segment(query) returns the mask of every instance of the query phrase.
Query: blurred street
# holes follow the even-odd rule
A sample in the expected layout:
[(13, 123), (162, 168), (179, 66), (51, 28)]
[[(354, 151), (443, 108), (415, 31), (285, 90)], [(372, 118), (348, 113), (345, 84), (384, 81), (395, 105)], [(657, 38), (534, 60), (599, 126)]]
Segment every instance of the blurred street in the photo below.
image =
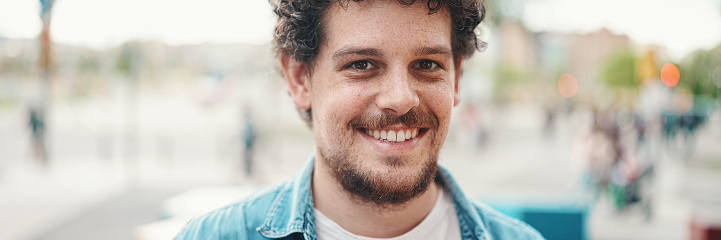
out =
[[(278, 56), (297, 50), (273, 49), (282, 45), (311, 47), (317, 53), (326, 39), (279, 44), (283, 38), (276, 23), (281, 12), (266, 1), (164, 1), (43, 0), (37, 1), (0, 1), (0, 240), (170, 240), (191, 218), (288, 179), (314, 154), (314, 137), (290, 99)], [(721, 232), (721, 30), (721, 2), (717, 0), (688, 1), (656, 0), (619, 1), (484, 0), (482, 22), (473, 30), (478, 51), (472, 56), (458, 55), (458, 33), (469, 34), (469, 21), (454, 17), (453, 57), (463, 56), (457, 87), (462, 100), (453, 111), (448, 135), (438, 160), (451, 171), (467, 196), (534, 227), (548, 239), (642, 240), (718, 239)], [(302, 30), (297, 36), (329, 36), (322, 27)], [(438, 99), (423, 99), (424, 106)], [(371, 59), (371, 65), (387, 66)]]
[[(49, 141), (50, 165), (44, 168), (32, 161), (29, 136), (24, 110), (19, 108), (0, 108), (0, 219), (0, 240), (38, 239), (137, 239), (137, 226), (164, 219), (163, 201), (189, 189), (218, 186), (266, 186), (287, 179), (305, 162), (312, 152), (312, 135), (294, 114), (288, 99), (273, 109), (259, 109), (255, 120), (259, 123), (255, 178), (246, 178), (240, 160), (240, 110), (231, 105), (219, 105), (209, 109), (180, 97), (147, 94), (138, 101), (138, 119), (135, 134), (129, 137), (123, 129), (131, 125), (124, 120), (123, 107), (111, 98), (72, 102), (56, 102), (50, 116)], [(470, 149), (454, 128), (441, 155), (441, 162), (449, 168), (469, 196), (489, 202), (504, 200), (546, 202), (582, 202), (581, 170), (573, 156), (578, 137), (591, 113), (581, 109), (557, 121), (554, 133), (548, 137), (542, 132), (543, 112), (539, 105), (501, 105), (488, 110), (494, 124), (488, 135), (488, 142), (479, 149)], [(693, 152), (674, 147), (667, 148), (659, 139), (649, 142), (657, 162), (655, 178), (653, 184), (653, 217), (645, 222), (638, 211), (614, 212), (609, 202), (600, 199), (590, 211), (588, 229), (591, 239), (688, 239), (691, 215), (698, 211), (718, 211), (721, 207), (721, 147), (721, 120), (717, 114), (697, 133)], [(163, 112), (145, 111), (163, 105)]]

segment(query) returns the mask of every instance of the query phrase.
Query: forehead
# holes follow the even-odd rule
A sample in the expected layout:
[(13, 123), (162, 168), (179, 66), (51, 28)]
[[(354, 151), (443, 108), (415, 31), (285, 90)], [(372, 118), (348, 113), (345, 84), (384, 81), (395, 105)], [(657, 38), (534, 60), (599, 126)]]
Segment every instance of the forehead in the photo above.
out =
[(366, 1), (358, 2), (350, 1), (346, 4), (333, 4), (329, 7), (324, 15), (324, 36), (321, 51), (325, 48), (363, 47), (400, 50), (399, 46), (405, 47), (420, 48), (428, 46), (444, 46), (451, 47), (451, 21), (449, 15), (445, 9), (429, 15), (429, 10), (424, 1), (419, 1), (412, 5), (403, 5), (394, 0), (387, 1)]

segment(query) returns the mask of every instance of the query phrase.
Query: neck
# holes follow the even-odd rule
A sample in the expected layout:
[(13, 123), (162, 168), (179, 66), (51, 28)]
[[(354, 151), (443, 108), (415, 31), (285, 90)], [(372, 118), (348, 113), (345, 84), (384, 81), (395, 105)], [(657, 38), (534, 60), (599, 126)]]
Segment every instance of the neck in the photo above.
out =
[(434, 182), (421, 195), (401, 204), (380, 206), (373, 203), (366, 202), (344, 190), (340, 183), (333, 177), (330, 171), (318, 158), (314, 164), (312, 188), (315, 207), (328, 217), (350, 232), (362, 236), (378, 238), (387, 238), (399, 236), (409, 231), (419, 224), (428, 214), (432, 209), (437, 198), (439, 185)]

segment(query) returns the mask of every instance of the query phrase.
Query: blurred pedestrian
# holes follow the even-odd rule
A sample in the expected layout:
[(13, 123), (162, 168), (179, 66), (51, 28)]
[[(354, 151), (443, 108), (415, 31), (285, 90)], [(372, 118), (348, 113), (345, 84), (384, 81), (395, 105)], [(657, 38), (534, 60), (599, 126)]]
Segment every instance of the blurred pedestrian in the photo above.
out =
[(622, 141), (624, 136), (618, 121), (618, 113), (594, 111), (594, 120), (590, 133), (583, 144), (583, 157), (586, 162), (585, 180), (591, 202), (601, 199), (602, 194), (610, 201), (616, 211), (621, 212), (627, 210), (629, 206), (639, 205), (646, 219), (651, 218), (651, 210), (650, 206), (651, 198), (649, 194), (649, 184), (654, 172), (654, 162), (641, 163), (637, 157), (633, 143)]
[(545, 115), (543, 127), (543, 136), (546, 138), (552, 138), (554, 134), (555, 130), (555, 129), (557, 110), (555, 106), (546, 105), (544, 109)]
[(675, 146), (677, 130), (680, 124), (679, 116), (675, 112), (669, 111), (665, 111), (662, 115), (661, 121), (662, 119), (663, 132), (666, 146), (670, 149)]
[(243, 138), (243, 161), (246, 174), (247, 178), (252, 178), (254, 174), (253, 163), (253, 150), (255, 145), (256, 137), (256, 132), (254, 124), (251, 116), (249, 110), (246, 110), (244, 114), (245, 126), (242, 134)]
[(31, 107), (29, 111), (29, 127), (31, 131), (31, 144), (32, 148), (33, 156), (36, 162), (44, 166), (47, 165), (48, 158), (46, 149), (45, 140), (45, 117), (37, 107)]
[(580, 150), (584, 168), (583, 174), (583, 178), (588, 194), (587, 198), (592, 202), (596, 201), (608, 185), (612, 168), (614, 164), (617, 151), (611, 138), (598, 124), (594, 124), (590, 132), (585, 136), (581, 138)]
[(485, 123), (482, 113), (475, 104), (468, 104), (461, 108), (460, 117), (460, 126), (458, 136), (461, 145), (472, 153), (484, 147), (488, 136), (487, 130), (484, 125)]
[(693, 155), (695, 146), (695, 134), (698, 128), (703, 124), (705, 120), (705, 116), (700, 112), (692, 110), (680, 116), (679, 125), (680, 130), (683, 132), (685, 154), (687, 158)]
[(646, 125), (647, 125), (646, 121), (643, 117), (640, 112), (637, 112), (633, 114), (634, 120), (634, 128), (636, 131), (636, 148), (645, 147), (646, 143)]

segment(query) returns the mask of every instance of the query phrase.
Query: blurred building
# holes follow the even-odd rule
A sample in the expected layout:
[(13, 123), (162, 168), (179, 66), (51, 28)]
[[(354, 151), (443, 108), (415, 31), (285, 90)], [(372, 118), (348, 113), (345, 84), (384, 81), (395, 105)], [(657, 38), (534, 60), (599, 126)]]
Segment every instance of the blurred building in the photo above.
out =
[[(515, 73), (498, 75), (495, 77), (507, 79), (496, 79), (496, 84), (501, 84), (505, 81), (517, 82), (513, 88), (518, 89), (499, 93), (504, 94), (521, 91), (523, 96), (542, 94), (555, 93), (555, 83), (558, 77), (565, 73), (570, 73), (578, 79), (579, 89), (579, 95), (586, 96), (591, 96), (598, 85), (600, 74), (609, 56), (620, 51), (631, 50), (635, 47), (628, 36), (614, 33), (605, 28), (588, 33), (532, 32), (516, 21), (506, 21), (501, 23), (498, 29), (499, 36), (498, 40), (500, 45), (496, 64), (506, 71), (510, 70)], [(655, 51), (666, 52), (658, 47), (654, 47)], [(534, 99), (539, 97), (544, 99), (548, 96), (536, 96), (530, 98)], [(520, 80), (507, 78), (522, 78)], [(541, 88), (545, 91), (537, 91)]]
[(570, 69), (579, 81), (579, 85), (595, 86), (601, 69), (610, 55), (621, 50), (629, 49), (633, 46), (631, 40), (625, 35), (617, 35), (604, 28), (594, 32), (583, 34), (573, 34), (569, 35), (570, 40), (569, 45), (569, 63)]
[(498, 59), (501, 64), (506, 64), (514, 67), (528, 69), (534, 67), (535, 63), (536, 47), (534, 43), (535, 39), (533, 33), (529, 32), (519, 21), (503, 21), (498, 29), (500, 37), (500, 40), (498, 44), (500, 49), (499, 59)]

